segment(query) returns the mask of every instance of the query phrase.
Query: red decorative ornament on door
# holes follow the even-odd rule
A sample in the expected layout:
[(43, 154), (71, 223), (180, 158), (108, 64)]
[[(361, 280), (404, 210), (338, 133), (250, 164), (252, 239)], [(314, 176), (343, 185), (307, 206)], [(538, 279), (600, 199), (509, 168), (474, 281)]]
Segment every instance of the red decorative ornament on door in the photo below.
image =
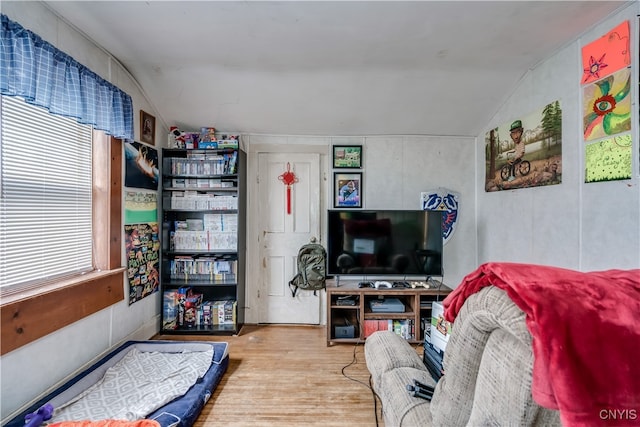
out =
[(287, 170), (283, 174), (279, 175), (278, 179), (283, 182), (286, 187), (286, 202), (287, 214), (291, 214), (291, 193), (292, 185), (298, 182), (298, 178), (296, 177), (294, 172), (290, 171), (291, 167), (289, 162), (287, 162)]

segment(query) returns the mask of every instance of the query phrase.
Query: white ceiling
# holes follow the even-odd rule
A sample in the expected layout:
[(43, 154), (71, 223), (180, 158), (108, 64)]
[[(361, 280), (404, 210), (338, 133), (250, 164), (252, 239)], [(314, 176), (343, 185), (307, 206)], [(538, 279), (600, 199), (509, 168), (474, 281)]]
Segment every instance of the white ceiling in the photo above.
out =
[(47, 1), (49, 7), (111, 53), (137, 79), (163, 122), (191, 131), (204, 126), (253, 133), (315, 135), (346, 135), (403, 134), (476, 136), (482, 132), (499, 107), (527, 71), (627, 2), (603, 1), (389, 1), (286, 1)]

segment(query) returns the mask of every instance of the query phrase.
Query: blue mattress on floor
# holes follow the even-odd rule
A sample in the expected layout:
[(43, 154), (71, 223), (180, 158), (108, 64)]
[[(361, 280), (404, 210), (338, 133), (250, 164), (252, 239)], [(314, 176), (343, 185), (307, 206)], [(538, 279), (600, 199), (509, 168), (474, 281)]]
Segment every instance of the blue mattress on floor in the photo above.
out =
[(183, 395), (173, 400), (148, 414), (146, 418), (157, 420), (162, 427), (188, 427), (192, 426), (226, 371), (229, 363), (228, 348), (227, 342), (181, 341), (154, 341), (128, 341), (112, 351), (90, 367), (74, 377), (7, 423), (4, 427), (20, 427), (25, 425), (25, 416), (36, 411), (45, 404), (50, 403), (55, 407), (69, 401), (101, 379), (108, 368), (114, 365), (126, 355), (133, 347), (145, 352), (154, 351), (172, 353), (178, 353), (185, 350), (204, 351), (213, 348), (213, 357), (209, 368), (204, 375)]

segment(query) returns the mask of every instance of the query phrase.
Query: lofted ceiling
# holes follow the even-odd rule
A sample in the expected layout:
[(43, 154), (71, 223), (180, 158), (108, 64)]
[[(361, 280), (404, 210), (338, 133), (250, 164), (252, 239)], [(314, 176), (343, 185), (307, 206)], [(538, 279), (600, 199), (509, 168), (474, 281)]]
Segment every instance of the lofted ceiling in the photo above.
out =
[(194, 1), (46, 1), (47, 6), (109, 52), (126, 67), (141, 86), (162, 122), (192, 131), (204, 126), (251, 133), (314, 135), (359, 135), (392, 134), (476, 136), (483, 132), (491, 118), (527, 71), (628, 2), (604, 1), (336, 1)]

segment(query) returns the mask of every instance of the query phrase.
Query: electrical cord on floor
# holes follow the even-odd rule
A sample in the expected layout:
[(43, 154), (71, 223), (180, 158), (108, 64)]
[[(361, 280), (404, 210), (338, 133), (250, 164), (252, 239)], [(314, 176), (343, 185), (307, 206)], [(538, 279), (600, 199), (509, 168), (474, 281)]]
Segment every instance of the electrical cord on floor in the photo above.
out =
[[(378, 427), (379, 423), (378, 422), (378, 412), (377, 405), (379, 398), (379, 397), (375, 392), (373, 388), (372, 380), (372, 376), (370, 374), (369, 379), (369, 386), (372, 393), (372, 395), (374, 403), (374, 414), (376, 423), (376, 427)], [(381, 414), (382, 412), (382, 405), (381, 407)]]
[(374, 414), (376, 421), (376, 427), (378, 426), (378, 407), (377, 403), (379, 398), (373, 388), (371, 375), (369, 375), (369, 379), (368, 384), (358, 379), (351, 377), (345, 372), (347, 368), (354, 365), (358, 363), (357, 358), (357, 342), (354, 346), (353, 355), (352, 361), (348, 364), (343, 367), (341, 371), (342, 375), (346, 378), (350, 380), (365, 386), (371, 391), (374, 404)]
[[(348, 379), (361, 384), (368, 388), (371, 388), (370, 385), (360, 380), (351, 377), (346, 374), (345, 370), (349, 367), (357, 364), (357, 349), (359, 344), (361, 343), (360, 339), (360, 335), (358, 332), (358, 338), (353, 347), (353, 354), (352, 361), (341, 369), (341, 372), (344, 377)], [(360, 329), (362, 325), (358, 314), (357, 322)]]
[(355, 378), (351, 377), (350, 376), (346, 374), (345, 370), (351, 366), (357, 364), (356, 348), (358, 347), (354, 346), (353, 356), (352, 361), (348, 364), (342, 367), (341, 372), (344, 377), (350, 380), (358, 383), (363, 385), (368, 388), (370, 388), (369, 384)]
[[(346, 369), (358, 363), (357, 356), (357, 349), (359, 344), (361, 344), (360, 338), (360, 334), (358, 332), (358, 339), (354, 345), (353, 350), (353, 354), (352, 361), (343, 367), (341, 370), (342, 375), (346, 378), (350, 380), (365, 386), (371, 391), (374, 404), (374, 414), (376, 422), (376, 427), (378, 427), (379, 423), (378, 418), (378, 403), (379, 397), (376, 393), (373, 388), (372, 381), (372, 377), (370, 374), (368, 380), (368, 384), (362, 381), (354, 378), (346, 374)], [(359, 328), (363, 328), (359, 314), (357, 320)]]
[(354, 350), (353, 357), (352, 361), (347, 365), (342, 368), (342, 375), (346, 378), (350, 380), (363, 385), (371, 391), (374, 404), (374, 414), (376, 422), (376, 427), (379, 425), (378, 420), (378, 405), (377, 405), (379, 398), (373, 388), (372, 381), (372, 377), (370, 374), (368, 380), (368, 384), (362, 381), (349, 376), (344, 372), (347, 368), (357, 363), (356, 348), (354, 345)]

